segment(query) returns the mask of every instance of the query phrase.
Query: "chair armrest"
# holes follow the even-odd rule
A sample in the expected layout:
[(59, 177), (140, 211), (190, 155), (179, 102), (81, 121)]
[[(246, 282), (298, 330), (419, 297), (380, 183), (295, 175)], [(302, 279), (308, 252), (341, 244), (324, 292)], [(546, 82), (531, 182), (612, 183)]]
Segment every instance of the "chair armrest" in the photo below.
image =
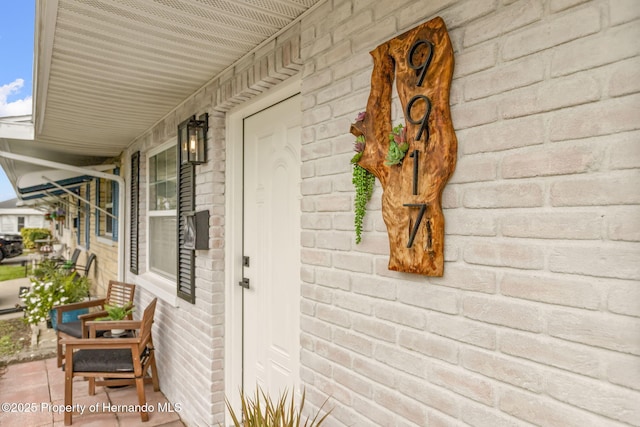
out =
[(126, 329), (126, 330), (141, 329), (141, 321), (125, 320), (120, 320), (118, 321), (90, 321), (85, 323), (85, 324), (89, 331), (89, 337), (94, 339), (97, 330)]
[(101, 311), (97, 311), (85, 314), (78, 316), (79, 320), (80, 320), (84, 323), (88, 322), (89, 321), (95, 320), (101, 317), (105, 317), (109, 315), (108, 314), (107, 311), (103, 310), (99, 310)]
[(67, 304), (51, 307), (59, 312), (63, 312), (85, 308), (93, 307), (97, 306), (104, 305), (106, 298), (101, 298), (99, 299), (91, 300), (74, 303)]
[(107, 339), (103, 338), (74, 338), (68, 337), (60, 340), (60, 344), (67, 346), (66, 350), (71, 352), (75, 349), (107, 349), (130, 348), (139, 344), (140, 342), (140, 337), (130, 338), (111, 338)]

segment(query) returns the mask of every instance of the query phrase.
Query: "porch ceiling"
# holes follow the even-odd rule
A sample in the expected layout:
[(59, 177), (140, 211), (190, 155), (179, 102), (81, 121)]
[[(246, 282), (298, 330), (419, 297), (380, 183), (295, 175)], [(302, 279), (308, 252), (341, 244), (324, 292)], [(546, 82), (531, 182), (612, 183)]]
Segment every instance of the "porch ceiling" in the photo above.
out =
[[(117, 156), (128, 144), (197, 90), (245, 55), (275, 35), (320, 0), (37, 0), (34, 72), (34, 141), (0, 136), (0, 149), (45, 158), (59, 157), (56, 152), (77, 164), (95, 163), (96, 159)], [(4, 158), (0, 162), (15, 186), (21, 168)], [(66, 157), (67, 154), (89, 156), (85, 160)]]

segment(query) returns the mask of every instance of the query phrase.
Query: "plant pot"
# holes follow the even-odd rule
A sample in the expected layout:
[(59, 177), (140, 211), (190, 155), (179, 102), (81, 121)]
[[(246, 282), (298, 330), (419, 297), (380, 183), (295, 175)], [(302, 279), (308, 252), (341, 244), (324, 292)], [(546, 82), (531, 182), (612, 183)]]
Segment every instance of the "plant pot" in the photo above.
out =
[(125, 329), (112, 329), (110, 330), (112, 338), (113, 337), (117, 337), (126, 333)]
[[(62, 323), (77, 321), (79, 316), (85, 314), (89, 312), (89, 308), (82, 308), (75, 310), (67, 311), (62, 313)], [(49, 314), (51, 321), (52, 326), (54, 330), (57, 330), (57, 315), (56, 310), (50, 310)]]

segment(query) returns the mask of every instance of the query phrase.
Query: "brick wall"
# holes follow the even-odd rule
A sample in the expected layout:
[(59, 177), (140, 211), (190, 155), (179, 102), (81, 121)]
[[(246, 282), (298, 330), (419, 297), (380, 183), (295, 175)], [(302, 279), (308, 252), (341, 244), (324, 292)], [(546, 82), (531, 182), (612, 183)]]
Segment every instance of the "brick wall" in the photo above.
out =
[[(318, 406), (330, 395), (331, 426), (475, 425), (483, 426), (539, 424), (559, 426), (640, 425), (640, 131), (640, 2), (632, 0), (472, 0), (466, 1), (334, 0), (326, 3), (302, 21), (303, 97), (302, 199), (302, 375), (310, 400)], [(451, 98), (453, 121), (459, 143), (458, 166), (442, 197), (446, 222), (445, 275), (439, 279), (387, 271), (388, 242), (380, 210), (380, 186), (368, 206), (362, 245), (354, 245), (351, 173), (352, 141), (348, 126), (367, 104), (372, 66), (369, 49), (437, 15), (444, 17), (453, 43), (456, 63)], [(393, 122), (400, 121), (397, 107)]]

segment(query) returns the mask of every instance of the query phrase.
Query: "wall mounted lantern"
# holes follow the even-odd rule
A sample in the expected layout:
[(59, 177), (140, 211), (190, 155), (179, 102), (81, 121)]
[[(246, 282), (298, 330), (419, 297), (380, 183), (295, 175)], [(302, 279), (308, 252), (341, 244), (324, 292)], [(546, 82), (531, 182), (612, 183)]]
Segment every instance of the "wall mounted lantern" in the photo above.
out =
[(206, 139), (208, 127), (208, 115), (206, 112), (197, 119), (195, 115), (178, 126), (179, 143), (181, 148), (181, 164), (201, 164), (206, 162)]

